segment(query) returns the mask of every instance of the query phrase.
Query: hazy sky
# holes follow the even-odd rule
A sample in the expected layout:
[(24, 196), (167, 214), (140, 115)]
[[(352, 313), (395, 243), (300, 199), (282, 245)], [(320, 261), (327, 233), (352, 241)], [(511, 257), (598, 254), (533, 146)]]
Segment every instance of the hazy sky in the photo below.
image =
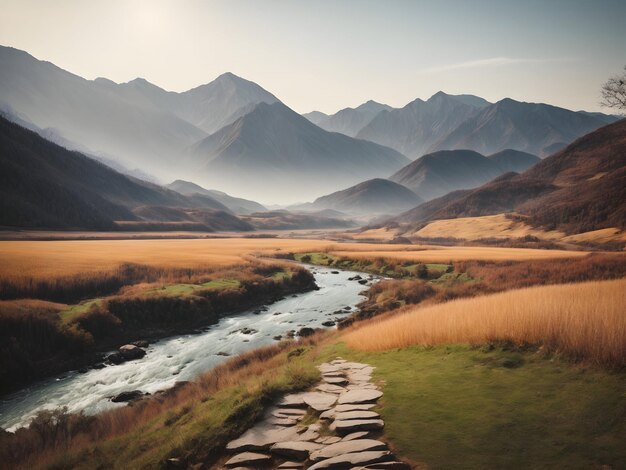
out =
[(525, 101), (545, 102), (574, 109), (599, 110), (599, 88), (608, 76), (619, 73), (626, 63), (626, 0), (583, 0), (347, 1), (313, 0), (309, 1), (247, 0), (202, 1), (194, 0), (0, 0), (0, 44), (16, 47), (91, 80), (101, 75), (121, 83), (140, 76), (166, 89), (180, 91), (208, 82), (227, 70), (260, 84), (298, 112), (317, 110), (331, 112), (372, 99), (399, 107), (418, 97), (427, 98), (440, 89), (450, 93), (474, 93), (494, 102), (506, 96)]

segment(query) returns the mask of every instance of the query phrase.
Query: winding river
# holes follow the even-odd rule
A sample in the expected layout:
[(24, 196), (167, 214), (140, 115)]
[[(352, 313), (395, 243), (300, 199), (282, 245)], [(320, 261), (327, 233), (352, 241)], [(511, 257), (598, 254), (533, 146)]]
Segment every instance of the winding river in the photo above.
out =
[[(322, 323), (347, 316), (350, 312), (346, 307), (353, 309), (364, 298), (360, 293), (367, 287), (350, 278), (360, 273), (307, 266), (314, 275), (320, 290), (297, 294), (267, 306), (261, 313), (250, 311), (226, 317), (200, 334), (170, 337), (151, 344), (147, 349), (147, 355), (142, 359), (100, 369), (90, 370), (86, 373), (70, 372), (59, 377), (46, 380), (3, 398), (0, 402), (0, 427), (10, 431), (26, 425), (39, 410), (66, 406), (70, 412), (82, 411), (87, 414), (94, 414), (123, 404), (115, 404), (109, 398), (125, 391), (138, 390), (151, 393), (171, 387), (177, 382), (190, 380), (229, 358), (223, 354), (235, 355), (244, 351), (275, 342), (275, 337), (306, 326), (314, 328), (323, 327)], [(241, 332), (244, 328), (256, 330), (253, 334)]]

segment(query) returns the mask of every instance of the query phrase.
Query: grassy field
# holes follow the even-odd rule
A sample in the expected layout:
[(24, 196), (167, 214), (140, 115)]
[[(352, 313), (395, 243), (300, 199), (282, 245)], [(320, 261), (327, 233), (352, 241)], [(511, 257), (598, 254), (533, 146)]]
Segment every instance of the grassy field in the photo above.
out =
[(517, 344), (541, 345), (551, 352), (562, 354), (574, 360), (584, 360), (610, 367), (619, 368), (626, 366), (626, 316), (623, 309), (626, 304), (626, 279), (575, 284), (535, 287), (468, 299), (461, 299), (430, 307), (413, 307), (402, 314), (374, 321), (346, 334), (345, 341), (353, 348), (368, 351), (380, 351), (419, 345), (429, 346), (442, 344), (510, 342)]
[(385, 421), (385, 437), (403, 458), (410, 460), (419, 468), (462, 470), (475, 469), (565, 469), (622, 468), (626, 459), (626, 400), (624, 396), (626, 381), (624, 374), (580, 367), (563, 361), (551, 360), (531, 352), (482, 349), (461, 345), (426, 348), (412, 347), (381, 352), (363, 352), (350, 349), (344, 344), (334, 344), (321, 352), (319, 361), (338, 356), (375, 365), (374, 379), (382, 385), (384, 392), (378, 411)]
[(244, 263), (253, 255), (268, 256), (279, 253), (328, 252), (338, 256), (363, 257), (385, 257), (419, 262), (438, 263), (459, 260), (546, 259), (585, 256), (584, 252), (570, 251), (480, 247), (451, 247), (420, 245), (371, 244), (363, 243), (339, 243), (320, 240), (226, 238), (222, 239), (124, 240), (14, 241), (0, 241), (0, 278), (26, 277), (41, 278), (100, 272), (115, 269), (125, 262), (164, 268), (186, 268), (216, 266), (221, 267)]

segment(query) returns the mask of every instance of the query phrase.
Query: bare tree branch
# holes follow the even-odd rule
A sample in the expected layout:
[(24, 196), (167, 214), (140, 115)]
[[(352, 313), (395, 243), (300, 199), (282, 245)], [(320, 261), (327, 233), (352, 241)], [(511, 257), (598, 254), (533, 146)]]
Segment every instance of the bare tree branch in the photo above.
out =
[(626, 111), (626, 68), (625, 66), (624, 71), (621, 75), (610, 78), (603, 86), (601, 92), (602, 98), (601, 105), (605, 107), (618, 109), (623, 112)]

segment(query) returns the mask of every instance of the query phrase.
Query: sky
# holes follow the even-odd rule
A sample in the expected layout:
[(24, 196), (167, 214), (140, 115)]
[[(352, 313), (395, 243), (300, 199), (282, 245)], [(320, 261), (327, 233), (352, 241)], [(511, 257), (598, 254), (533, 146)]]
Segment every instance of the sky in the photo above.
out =
[(528, 102), (544, 102), (576, 110), (600, 111), (600, 87), (607, 78), (621, 72), (626, 63), (626, 0), (435, 0), (429, 1), (409, 0), (308, 0), (225, 0), (221, 1), (177, 0), (0, 0), (0, 44), (21, 49), (90, 80), (100, 76), (122, 83), (140, 76), (167, 90), (183, 91), (208, 82), (228, 71), (258, 83), (301, 114), (316, 109), (330, 114), (346, 107), (353, 107), (372, 99), (398, 108), (419, 97), (425, 99), (440, 90), (453, 94), (470, 93), (495, 101), (507, 97)]

